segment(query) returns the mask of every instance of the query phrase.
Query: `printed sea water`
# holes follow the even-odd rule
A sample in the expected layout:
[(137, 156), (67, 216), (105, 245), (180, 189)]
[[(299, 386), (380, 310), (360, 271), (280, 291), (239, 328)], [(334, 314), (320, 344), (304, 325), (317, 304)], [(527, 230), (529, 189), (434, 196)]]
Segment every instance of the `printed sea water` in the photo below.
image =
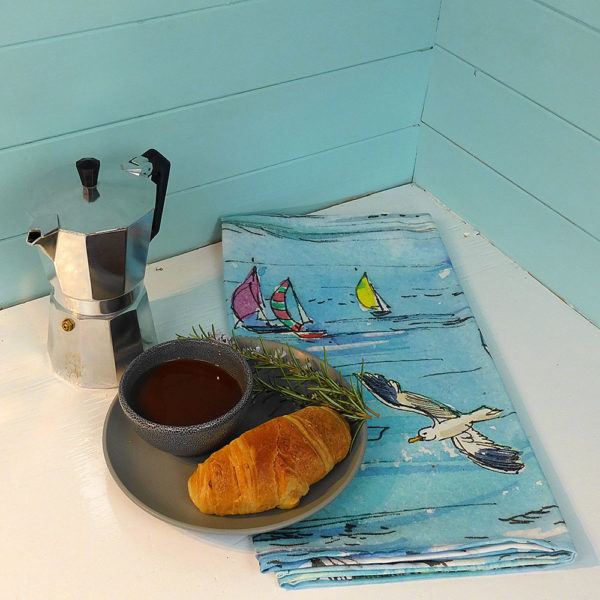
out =
[[(368, 444), (360, 471), (342, 495), (312, 518), (287, 529), (257, 536), (255, 542), (262, 568), (280, 570), (283, 583), (308, 585), (322, 579), (305, 558), (352, 556), (364, 576), (373, 576), (373, 569), (384, 569), (386, 576), (445, 572), (440, 564), (404, 563), (390, 572), (389, 564), (402, 556), (422, 557), (445, 548), (469, 553), (469, 561), (447, 558), (449, 571), (500, 568), (501, 556), (515, 566), (543, 565), (572, 559), (574, 553), (568, 532), (480, 332), (442, 241), (430, 215), (374, 215), (366, 217), (290, 217), (246, 216), (225, 219), (223, 230), (225, 292), (232, 327), (238, 335), (259, 335), (290, 344), (327, 361), (349, 379), (363, 370), (382, 384), (380, 395), (364, 389), (367, 404), (381, 416), (368, 422)], [(493, 410), (493, 417), (471, 423), (461, 435), (411, 442), (421, 430), (453, 417), (458, 426), (481, 406)], [(365, 572), (366, 553), (380, 555), (379, 566)], [(318, 566), (330, 576), (333, 564)]]

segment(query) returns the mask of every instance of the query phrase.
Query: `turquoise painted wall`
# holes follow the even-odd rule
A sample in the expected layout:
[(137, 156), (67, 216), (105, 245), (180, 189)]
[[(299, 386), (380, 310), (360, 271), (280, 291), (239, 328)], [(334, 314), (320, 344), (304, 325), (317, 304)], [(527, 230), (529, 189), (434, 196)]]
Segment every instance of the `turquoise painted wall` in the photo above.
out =
[(37, 251), (25, 245), (27, 188), (38, 174), (91, 153), (102, 159), (130, 157), (154, 145), (172, 160), (173, 168), (161, 234), (151, 244), (150, 261), (166, 257), (218, 240), (220, 216), (244, 212), (306, 212), (352, 197), (413, 181), (438, 197), (551, 289), (596, 323), (600, 323), (600, 284), (597, 272), (600, 256), (600, 110), (600, 3), (594, 0), (307, 0), (295, 3), (278, 0), (184, 0), (106, 1), (85, 12), (75, 0), (35, 1), (4, 6), (0, 34), (0, 307), (48, 293)]
[(305, 0), (296, 3), (279, 0), (183, 0), (105, 1), (87, 10), (76, 0), (34, 1), (4, 3), (0, 32), (0, 307), (48, 293), (37, 251), (23, 242), (30, 221), (23, 207), (28, 199), (28, 186), (41, 173), (92, 154), (102, 160), (128, 158), (154, 146), (173, 162), (162, 230), (151, 245), (150, 261), (173, 255), (218, 240), (220, 215), (257, 211), (306, 212), (352, 197), (412, 181), (420, 119), (429, 72), (440, 0)]
[(414, 180), (468, 221), (534, 276), (594, 322), (600, 325), (600, 203), (598, 199), (600, 184), (600, 3), (596, 0), (442, 0), (433, 63), (423, 115)]

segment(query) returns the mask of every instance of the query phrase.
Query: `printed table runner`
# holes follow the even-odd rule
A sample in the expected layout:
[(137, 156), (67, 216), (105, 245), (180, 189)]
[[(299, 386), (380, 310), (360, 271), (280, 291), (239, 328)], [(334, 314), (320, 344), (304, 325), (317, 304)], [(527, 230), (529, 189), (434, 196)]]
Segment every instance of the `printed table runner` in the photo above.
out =
[(575, 552), (561, 514), (491, 358), (439, 234), (429, 214), (412, 215), (326, 216), (243, 216), (226, 218), (223, 223), (224, 282), (231, 327), (239, 335), (264, 337), (290, 344), (321, 358), (325, 348), (328, 362), (347, 377), (360, 371), (364, 359), (364, 385), (366, 401), (381, 416), (368, 422), (368, 441), (363, 464), (351, 483), (338, 498), (312, 517), (287, 528), (255, 536), (254, 543), (261, 570), (275, 573), (280, 585), (287, 588), (361, 583), (405, 578), (545, 567), (573, 561)]

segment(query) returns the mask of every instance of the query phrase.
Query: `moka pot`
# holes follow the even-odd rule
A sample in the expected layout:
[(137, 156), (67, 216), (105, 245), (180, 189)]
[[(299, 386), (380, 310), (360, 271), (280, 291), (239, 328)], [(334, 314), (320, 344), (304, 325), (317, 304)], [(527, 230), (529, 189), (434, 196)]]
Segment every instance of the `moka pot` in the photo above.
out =
[(54, 371), (63, 378), (79, 386), (90, 388), (115, 388), (129, 362), (146, 348), (156, 343), (156, 334), (144, 281), (149, 243), (159, 232), (171, 163), (156, 150), (151, 149), (123, 165), (100, 169), (100, 161), (95, 158), (82, 158), (61, 177), (56, 175), (43, 182), (33, 225), (27, 235), (27, 243), (40, 249), (45, 270), (52, 287), (48, 331), (48, 351)]

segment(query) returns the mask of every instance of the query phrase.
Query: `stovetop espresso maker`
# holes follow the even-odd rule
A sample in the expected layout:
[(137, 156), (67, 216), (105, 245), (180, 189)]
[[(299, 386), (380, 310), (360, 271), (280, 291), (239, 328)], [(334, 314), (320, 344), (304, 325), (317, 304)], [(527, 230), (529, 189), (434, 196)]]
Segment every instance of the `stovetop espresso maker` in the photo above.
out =
[(66, 171), (49, 177), (37, 193), (36, 204), (43, 208), (36, 210), (34, 224), (27, 234), (27, 243), (41, 249), (45, 271), (52, 286), (48, 332), (48, 350), (53, 368), (58, 375), (79, 386), (91, 388), (107, 388), (116, 387), (124, 370), (131, 360), (146, 348), (156, 343), (156, 335), (144, 282), (149, 243), (159, 232), (171, 163), (156, 150), (150, 149), (125, 164), (100, 168), (100, 161), (94, 158), (82, 158)]

